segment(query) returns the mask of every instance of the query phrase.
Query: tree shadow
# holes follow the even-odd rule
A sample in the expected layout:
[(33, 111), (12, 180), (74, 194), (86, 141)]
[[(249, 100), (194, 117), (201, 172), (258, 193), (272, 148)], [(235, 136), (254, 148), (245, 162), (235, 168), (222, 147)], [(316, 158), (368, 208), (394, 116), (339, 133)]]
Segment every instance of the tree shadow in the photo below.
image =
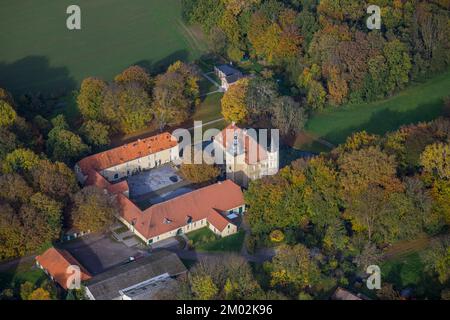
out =
[(28, 56), (12, 63), (8, 63), (0, 62), (0, 87), (4, 88), (16, 95), (27, 93), (42, 93), (56, 95), (65, 93), (76, 88), (77, 84), (71, 76), (66, 67), (51, 67), (48, 58), (44, 56)]
[(324, 136), (323, 138), (328, 141), (339, 143), (343, 142), (354, 133), (359, 132), (364, 130), (368, 133), (382, 135), (388, 132), (394, 131), (404, 125), (430, 121), (438, 117), (442, 114), (443, 105), (442, 100), (438, 99), (428, 103), (419, 105), (418, 107), (412, 110), (404, 111), (397, 111), (386, 109), (375, 112), (373, 114), (369, 120), (361, 125), (349, 127), (342, 129), (336, 130)]
[(189, 56), (188, 50), (178, 50), (162, 59), (157, 61), (145, 60), (141, 60), (134, 63), (133, 65), (138, 65), (144, 68), (153, 74), (158, 74), (166, 71), (168, 66), (179, 60), (182, 61), (187, 61)]

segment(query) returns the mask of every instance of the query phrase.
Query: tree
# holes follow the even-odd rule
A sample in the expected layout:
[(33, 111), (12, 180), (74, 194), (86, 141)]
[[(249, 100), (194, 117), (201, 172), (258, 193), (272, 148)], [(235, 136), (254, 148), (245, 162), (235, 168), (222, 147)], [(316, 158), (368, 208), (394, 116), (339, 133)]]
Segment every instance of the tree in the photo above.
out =
[(270, 271), (271, 279), (271, 285), (280, 287), (291, 293), (295, 293), (315, 285), (318, 281), (320, 276), (320, 272), (316, 262), (311, 257), (309, 250), (303, 244), (298, 244), (294, 246), (290, 246), (284, 245), (279, 248), (271, 263), (268, 263), (268, 267)]
[(106, 91), (102, 106), (102, 114), (106, 122), (110, 124), (112, 128), (117, 128), (122, 132), (127, 134), (144, 128), (149, 121), (152, 120), (154, 111), (152, 110), (150, 98), (148, 92), (137, 83), (127, 83), (122, 85), (110, 85)]
[(66, 129), (63, 129), (59, 127), (54, 127), (49, 133), (47, 143), (47, 148), (53, 159), (59, 161), (63, 161), (71, 164), (72, 163), (85, 155), (90, 151), (90, 147), (83, 143), (81, 137), (74, 133)]
[(29, 300), (30, 295), (31, 295), (34, 290), (34, 286), (31, 282), (27, 281), (20, 285), (20, 296), (22, 300)]
[(398, 40), (394, 40), (387, 43), (384, 48), (384, 55), (387, 61), (387, 67), (389, 72), (388, 76), (386, 80), (387, 91), (390, 93), (397, 89), (402, 89), (405, 84), (409, 82), (409, 73), (411, 69), (411, 61), (407, 50), (406, 45)]
[(80, 131), (82, 136), (85, 141), (89, 144), (96, 148), (108, 145), (110, 142), (109, 134), (110, 130), (109, 126), (97, 121), (93, 120), (89, 120), (82, 124)]
[(450, 237), (447, 235), (439, 239), (433, 240), (430, 247), (423, 255), (424, 260), (427, 271), (438, 276), (438, 280), (444, 285), (450, 278)]
[(98, 120), (102, 118), (101, 116), (102, 112), (101, 108), (103, 103), (104, 95), (107, 88), (107, 83), (100, 79), (90, 77), (85, 79), (82, 81), (80, 91), (77, 100), (78, 107), (85, 120), (90, 119), (94, 120)]
[(430, 145), (426, 147), (424, 151), (420, 157), (420, 164), (422, 165), (424, 172), (433, 176), (436, 176), (437, 178), (450, 180), (450, 145), (442, 143), (436, 143)]
[(312, 80), (309, 85), (308, 87), (307, 100), (308, 105), (310, 105), (312, 109), (319, 110), (323, 109), (325, 105), (326, 99), (326, 92), (321, 83), (317, 81), (313, 80)]
[(155, 86), (153, 90), (153, 105), (156, 119), (161, 130), (164, 126), (168, 124), (172, 125), (181, 123), (188, 119), (199, 102), (199, 90), (198, 81), (199, 79), (197, 71), (193, 66), (177, 61), (169, 67), (165, 73), (156, 77)]
[(56, 201), (41, 193), (35, 193), (30, 199), (30, 203), (39, 213), (45, 219), (48, 226), (53, 231), (55, 235), (59, 235), (62, 225), (62, 204)]
[(305, 122), (306, 124), (307, 117), (304, 109), (290, 97), (284, 96), (279, 98), (276, 103), (273, 107), (273, 117), (272, 122), (275, 127), (279, 129), (282, 134), (287, 134), (291, 133), (298, 134), (304, 127)]
[(69, 197), (73, 194), (78, 191), (78, 185), (73, 171), (62, 162), (57, 162), (53, 163), (47, 160), (41, 160), (31, 172), (35, 188), (48, 195), (54, 198), (62, 200), (65, 198)]
[(103, 190), (93, 186), (89, 186), (84, 188), (74, 195), (73, 203), (73, 207), (71, 211), (72, 226), (81, 231), (86, 231), (97, 232), (105, 230), (109, 227), (118, 212), (114, 198), (109, 195), (104, 193)]
[(39, 163), (39, 157), (32, 151), (28, 149), (20, 148), (7, 154), (3, 163), (2, 171), (5, 173), (22, 172), (31, 170), (35, 166)]
[(232, 85), (224, 95), (221, 101), (222, 114), (226, 121), (240, 123), (245, 122), (248, 118), (249, 114), (246, 103), (246, 96), (249, 84), (249, 80), (245, 78), (238, 80), (233, 86)]
[(5, 174), (0, 176), (0, 198), (1, 198), (11, 204), (17, 204), (27, 202), (33, 193), (32, 189), (23, 178), (23, 177), (16, 173), (12, 173), (10, 174)]
[(193, 183), (201, 183), (213, 181), (218, 177), (220, 173), (220, 169), (214, 165), (202, 164), (187, 164), (183, 163), (180, 169), (180, 173), (183, 178)]
[(14, 123), (16, 119), (17, 115), (15, 111), (6, 101), (0, 100), (0, 128), (2, 127), (6, 128), (12, 126)]
[(9, 204), (4, 204), (0, 203), (0, 240), (2, 244), (0, 247), (0, 260), (8, 259), (16, 257), (25, 254), (25, 247), (26, 241), (29, 241), (26, 236), (24, 232), (21, 224), (19, 219), (14, 210)]
[(396, 175), (396, 162), (393, 156), (389, 156), (377, 147), (369, 147), (364, 149), (358, 150), (343, 154), (337, 161), (340, 171), (340, 183), (343, 189), (346, 194), (359, 192), (366, 189), (369, 185), (378, 186), (388, 190), (401, 190), (401, 184)]
[(7, 154), (11, 152), (17, 148), (19, 144), (16, 135), (12, 132), (4, 128), (0, 128), (0, 161), (3, 161)]
[(119, 84), (137, 83), (138, 84), (147, 91), (150, 92), (152, 81), (147, 71), (143, 68), (135, 65), (136, 66), (131, 66), (115, 77), (114, 81)]
[(46, 290), (42, 288), (37, 288), (29, 295), (28, 300), (51, 300), (50, 293)]
[(201, 300), (212, 300), (218, 294), (218, 289), (215, 285), (210, 276), (199, 276), (195, 275), (190, 278), (190, 282), (191, 288), (194, 298)]

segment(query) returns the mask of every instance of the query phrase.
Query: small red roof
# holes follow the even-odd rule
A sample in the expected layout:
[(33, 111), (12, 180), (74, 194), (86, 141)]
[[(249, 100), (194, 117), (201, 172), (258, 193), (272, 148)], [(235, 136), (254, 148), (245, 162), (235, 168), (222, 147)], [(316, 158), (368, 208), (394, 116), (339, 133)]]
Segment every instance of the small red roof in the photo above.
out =
[(230, 221), (221, 214), (214, 209), (212, 209), (211, 208), (210, 213), (207, 218), (208, 222), (221, 232), (225, 229), (227, 225), (231, 223)]
[(35, 258), (38, 263), (49, 273), (58, 284), (62, 287), (67, 290), (67, 282), (72, 274), (68, 269), (69, 266), (74, 265), (79, 266), (81, 273), (81, 281), (89, 280), (91, 276), (71, 254), (67, 250), (57, 249), (52, 247), (40, 255)]

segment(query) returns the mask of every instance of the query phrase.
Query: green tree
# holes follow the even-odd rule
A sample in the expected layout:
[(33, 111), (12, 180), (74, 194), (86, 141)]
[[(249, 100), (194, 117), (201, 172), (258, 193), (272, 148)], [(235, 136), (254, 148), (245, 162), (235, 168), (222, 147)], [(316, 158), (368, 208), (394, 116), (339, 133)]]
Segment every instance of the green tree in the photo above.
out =
[(47, 148), (53, 159), (58, 161), (62, 161), (66, 162), (70, 164), (87, 154), (90, 150), (89, 146), (83, 143), (81, 137), (74, 133), (70, 131), (59, 127), (54, 127), (49, 133), (47, 143)]
[(110, 142), (109, 134), (110, 130), (109, 126), (97, 121), (93, 120), (89, 120), (82, 124), (80, 131), (82, 136), (85, 141), (93, 147), (97, 148), (108, 145)]
[(430, 247), (423, 255), (424, 260), (427, 271), (437, 275), (440, 282), (444, 285), (450, 278), (450, 237), (447, 235), (439, 239), (433, 240), (433, 241)]

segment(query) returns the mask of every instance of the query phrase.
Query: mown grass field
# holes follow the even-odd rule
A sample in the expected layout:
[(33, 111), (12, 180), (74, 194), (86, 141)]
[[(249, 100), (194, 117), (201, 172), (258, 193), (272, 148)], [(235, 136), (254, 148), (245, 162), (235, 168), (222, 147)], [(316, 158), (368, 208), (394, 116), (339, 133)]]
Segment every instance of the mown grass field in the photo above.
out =
[[(370, 133), (381, 134), (398, 129), (400, 126), (423, 121), (429, 121), (439, 116), (442, 112), (443, 98), (450, 96), (450, 72), (446, 72), (421, 83), (417, 83), (412, 85), (405, 90), (390, 98), (372, 103), (345, 106), (329, 109), (312, 117), (306, 124), (306, 132), (310, 135), (315, 137), (324, 139), (334, 144), (338, 144), (344, 142), (348, 136), (355, 132), (365, 130)], [(307, 150), (312, 147), (311, 141), (305, 141), (302, 139), (297, 139), (296, 148)]]
[[(0, 87), (4, 87), (16, 94), (31, 91), (50, 92), (54, 94), (69, 89), (76, 89), (84, 77), (95, 76), (109, 80), (130, 65), (139, 64), (153, 71), (159, 71), (176, 60), (192, 61), (199, 57), (206, 48), (196, 30), (185, 26), (181, 20), (181, 0), (79, 0), (75, 1), (67, 0), (23, 0), (19, 1), (5, 0), (0, 4), (0, 41), (2, 45), (0, 52)], [(70, 31), (66, 28), (66, 8), (72, 4), (80, 5), (82, 30)]]

